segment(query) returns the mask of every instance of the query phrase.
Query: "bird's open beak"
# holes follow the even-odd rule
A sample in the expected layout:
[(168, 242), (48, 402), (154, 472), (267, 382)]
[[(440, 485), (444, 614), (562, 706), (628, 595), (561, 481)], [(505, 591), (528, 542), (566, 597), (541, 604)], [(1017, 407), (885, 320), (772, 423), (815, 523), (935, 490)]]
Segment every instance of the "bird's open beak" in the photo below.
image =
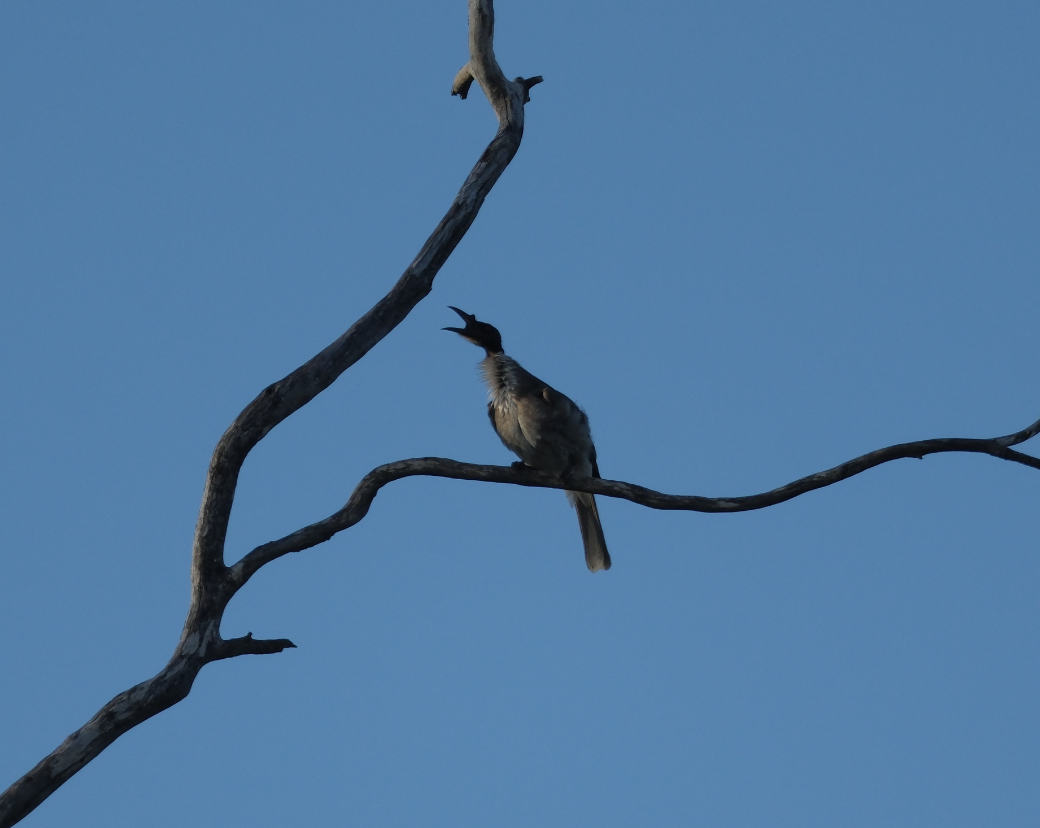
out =
[[(460, 309), (453, 306), (447, 306), (458, 314), (468, 326), (475, 321), (475, 315), (468, 314)], [(441, 330), (454, 332), (461, 335), (465, 335), (466, 329), (453, 327), (446, 327)]]

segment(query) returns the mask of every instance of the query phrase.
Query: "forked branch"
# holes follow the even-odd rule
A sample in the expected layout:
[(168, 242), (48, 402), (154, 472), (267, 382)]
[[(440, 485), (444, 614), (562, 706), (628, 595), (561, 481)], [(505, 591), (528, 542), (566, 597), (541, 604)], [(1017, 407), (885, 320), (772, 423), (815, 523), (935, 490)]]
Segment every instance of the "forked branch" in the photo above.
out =
[(213, 661), (248, 654), (275, 653), (295, 645), (286, 640), (261, 641), (248, 636), (226, 642), (219, 634), (224, 610), (237, 589), (224, 562), (225, 540), (239, 475), (247, 455), (274, 427), (316, 397), (406, 318), (412, 309), (431, 291), (435, 276), (473, 223), (485, 199), (518, 150), (523, 135), (525, 103), (529, 87), (539, 80), (508, 82), (493, 52), (494, 13), (492, 0), (469, 0), (469, 57), (465, 90), (475, 80), (481, 85), (498, 118), (499, 130), (467, 177), (442, 220), (389, 293), (333, 343), (286, 377), (268, 387), (242, 411), (218, 442), (210, 461), (193, 545), (192, 564), (192, 600), (182, 634), (171, 660), (158, 675), (115, 697), (85, 725), (0, 796), (0, 828), (13, 826), (123, 733), (186, 697), (201, 667)]
[(1011, 449), (1039, 433), (1040, 420), (1016, 434), (990, 439), (951, 438), (919, 441), (884, 448), (762, 494), (728, 498), (670, 495), (620, 481), (555, 476), (525, 468), (476, 465), (440, 458), (419, 458), (382, 465), (362, 478), (344, 507), (328, 518), (253, 550), (230, 568), (224, 562), (224, 545), (239, 474), (249, 452), (277, 425), (312, 400), (394, 329), (431, 290), (436, 274), (472, 224), (484, 200), (519, 148), (524, 126), (524, 104), (541, 77), (507, 79), (495, 59), (493, 48), (494, 14), (492, 0), (469, 0), (469, 60), (452, 83), (452, 93), (465, 99), (474, 80), (480, 85), (498, 118), (499, 130), (468, 176), (443, 219), (390, 292), (331, 345), (288, 376), (268, 387), (242, 411), (218, 442), (210, 462), (194, 540), (192, 562), (192, 601), (181, 637), (170, 661), (158, 675), (116, 696), (89, 721), (0, 796), (0, 828), (13, 826), (127, 730), (186, 698), (199, 671), (210, 662), (244, 655), (276, 653), (295, 646), (291, 641), (254, 639), (251, 634), (227, 641), (220, 636), (220, 625), (227, 603), (258, 569), (279, 557), (317, 545), (364, 519), (379, 489), (395, 480), (419, 475), (547, 488), (569, 489), (625, 499), (650, 508), (707, 512), (733, 512), (765, 508), (835, 483), (892, 460), (945, 452), (981, 453), (1040, 469), (1040, 459)]

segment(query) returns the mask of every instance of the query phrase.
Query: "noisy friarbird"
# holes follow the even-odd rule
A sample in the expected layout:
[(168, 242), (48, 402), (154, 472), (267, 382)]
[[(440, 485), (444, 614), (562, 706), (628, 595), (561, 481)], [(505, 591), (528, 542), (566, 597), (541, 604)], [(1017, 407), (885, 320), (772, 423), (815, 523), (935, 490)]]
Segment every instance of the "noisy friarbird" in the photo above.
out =
[[(486, 355), (479, 365), (489, 392), (488, 413), (492, 425), (502, 442), (528, 466), (544, 472), (582, 477), (600, 477), (596, 456), (587, 416), (572, 400), (528, 372), (503, 351), (501, 336), (496, 328), (457, 308), (451, 307), (465, 322), (465, 327), (444, 327), (485, 350)], [(594, 495), (567, 490), (568, 500), (577, 512), (588, 569), (593, 572), (609, 569), (611, 565)]]

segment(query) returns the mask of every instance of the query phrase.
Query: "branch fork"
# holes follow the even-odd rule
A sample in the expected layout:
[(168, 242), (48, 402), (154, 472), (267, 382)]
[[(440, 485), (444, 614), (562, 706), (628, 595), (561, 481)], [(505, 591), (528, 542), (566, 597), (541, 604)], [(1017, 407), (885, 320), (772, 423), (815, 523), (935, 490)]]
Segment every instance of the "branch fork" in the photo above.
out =
[(499, 121), (498, 131), (467, 177), (447, 212), (390, 292), (333, 343), (288, 376), (266, 388), (239, 415), (217, 443), (209, 466), (192, 551), (192, 600), (181, 638), (169, 662), (156, 676), (117, 696), (34, 768), (0, 794), (0, 828), (15, 825), (123, 733), (185, 698), (204, 664), (241, 655), (277, 653), (296, 646), (288, 639), (256, 640), (251, 635), (227, 640), (220, 638), (220, 625), (226, 605), (245, 582), (240, 562), (230, 569), (224, 562), (224, 545), (239, 474), (249, 452), (277, 425), (316, 397), (393, 330), (431, 290), (436, 274), (473, 223), (485, 199), (518, 150), (523, 135), (524, 105), (535, 79), (509, 82), (496, 61), (493, 49), (494, 13), (492, 0), (469, 0), (469, 61), (457, 78), (452, 92), (465, 98), (474, 80), (481, 85)]
[(220, 625), (227, 603), (261, 567), (285, 555), (315, 546), (363, 520), (379, 490), (390, 482), (418, 475), (545, 488), (565, 489), (625, 499), (650, 508), (717, 513), (765, 508), (843, 480), (891, 460), (948, 452), (982, 453), (1040, 470), (1040, 459), (1011, 449), (1040, 433), (1040, 419), (1017, 433), (992, 439), (949, 438), (912, 442), (884, 448), (761, 494), (723, 498), (666, 494), (622, 481), (552, 475), (515, 464), (511, 467), (476, 465), (443, 458), (417, 458), (385, 464), (369, 472), (356, 486), (343, 508), (325, 519), (256, 548), (230, 567), (224, 563), (224, 545), (239, 474), (249, 452), (277, 425), (316, 397), (393, 330), (430, 291), (436, 274), (472, 224), (484, 200), (519, 148), (530, 89), (542, 81), (541, 76), (507, 80), (493, 54), (494, 14), (492, 0), (469, 0), (469, 60), (455, 77), (451, 93), (465, 100), (474, 81), (482, 87), (499, 121), (498, 131), (467, 177), (446, 214), (390, 292), (334, 342), (290, 375), (266, 388), (239, 415), (218, 442), (210, 462), (193, 545), (192, 564), (192, 600), (181, 638), (169, 662), (157, 675), (116, 696), (89, 721), (0, 796), (0, 828), (8, 828), (22, 819), (123, 733), (185, 698), (200, 670), (210, 662), (241, 656), (279, 653), (296, 646), (288, 639), (221, 638)]

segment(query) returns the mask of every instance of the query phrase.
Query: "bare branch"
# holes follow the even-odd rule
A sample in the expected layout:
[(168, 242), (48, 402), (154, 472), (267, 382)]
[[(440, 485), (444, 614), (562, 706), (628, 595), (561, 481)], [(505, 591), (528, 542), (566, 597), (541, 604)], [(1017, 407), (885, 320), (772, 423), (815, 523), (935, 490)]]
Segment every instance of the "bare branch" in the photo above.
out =
[(451, 90), (451, 94), (465, 100), (468, 95), (470, 87), (475, 79), (470, 69), (468, 61), (458, 72), (453, 82)]
[(523, 103), (527, 103), (531, 101), (529, 92), (532, 87), (543, 82), (543, 76), (535, 76), (527, 79), (520, 77), (515, 78), (514, 82), (520, 85), (523, 89)]
[(1010, 449), (1040, 432), (1040, 421), (1013, 435), (985, 440), (953, 438), (902, 444), (877, 451), (763, 494), (730, 498), (669, 495), (619, 481), (557, 477), (525, 468), (474, 465), (441, 458), (421, 458), (382, 465), (361, 480), (344, 507), (327, 519), (257, 548), (229, 569), (224, 562), (225, 539), (240, 471), (249, 452), (277, 425), (312, 400), (392, 331), (431, 290), (437, 273), (473, 223), (484, 200), (519, 148), (524, 128), (524, 104), (541, 77), (507, 79), (498, 64), (493, 51), (494, 13), (492, 0), (469, 0), (469, 60), (453, 81), (452, 93), (465, 99), (474, 80), (480, 85), (498, 118), (499, 130), (467, 177), (444, 217), (388, 294), (332, 344), (249, 403), (218, 441), (210, 462), (194, 540), (192, 558), (192, 600), (182, 634), (172, 658), (158, 675), (116, 696), (85, 725), (0, 796), (0, 828), (14, 825), (126, 731), (187, 697), (199, 671), (210, 662), (250, 654), (273, 654), (296, 646), (286, 639), (257, 640), (251, 635), (224, 641), (219, 627), (228, 602), (260, 567), (286, 554), (315, 546), (364, 518), (380, 488), (395, 480), (420, 475), (548, 488), (563, 488), (625, 499), (655, 509), (730, 512), (764, 508), (829, 485), (891, 460), (952, 451), (983, 453), (1040, 469), (1040, 459)]
[(594, 478), (561, 477), (514, 464), (508, 467), (471, 464), (443, 458), (417, 458), (386, 464), (371, 471), (360, 481), (344, 507), (329, 517), (282, 538), (257, 547), (230, 569), (231, 580), (237, 589), (262, 566), (282, 556), (318, 545), (357, 523), (365, 517), (378, 491), (390, 482), (413, 476), (426, 476), (578, 491), (624, 499), (653, 509), (721, 513), (756, 510), (779, 504), (805, 493), (831, 485), (893, 460), (909, 458), (921, 459), (930, 454), (953, 452), (980, 453), (1022, 464), (1040, 470), (1040, 459), (1008, 448), (1040, 433), (1039, 420), (1027, 428), (1006, 437), (985, 439), (943, 438), (900, 444), (878, 450), (764, 493), (745, 496), (714, 498), (691, 495), (671, 495), (625, 482)]
[(1026, 428), (1007, 436), (995, 438), (994, 442), (1002, 446), (1008, 447), (1025, 442), (1040, 433), (1040, 419), (1039, 419)]
[(0, 828), (14, 825), (126, 731), (186, 697), (200, 669), (209, 662), (243, 655), (277, 653), (296, 645), (287, 640), (254, 640), (251, 635), (226, 641), (220, 637), (220, 624), (225, 608), (242, 582), (235, 583), (224, 563), (224, 545), (239, 474), (247, 455), (274, 427), (316, 397), (398, 325), (432, 289), (433, 279), (475, 220), (485, 198), (517, 152), (523, 135), (525, 101), (531, 82), (509, 82), (496, 62), (493, 49), (494, 17), (492, 0), (469, 0), (469, 61), (457, 78), (452, 92), (464, 98), (474, 79), (481, 85), (499, 120), (498, 131), (465, 180), (448, 211), (390, 292), (328, 347), (280, 381), (269, 386), (243, 410), (219, 440), (211, 458), (195, 533), (192, 557), (192, 600), (179, 643), (171, 660), (157, 676), (114, 698), (94, 718), (0, 796)]
[(464, 68), (482, 86), (499, 120), (499, 130), (467, 178), (444, 218), (389, 293), (332, 344), (286, 377), (267, 388), (245, 408), (220, 439), (211, 460), (198, 521), (193, 556), (194, 582), (198, 591), (207, 579), (221, 574), (223, 567), (223, 546), (240, 469), (248, 453), (275, 426), (317, 396), (399, 324), (430, 291), (435, 276), (473, 222), (485, 198), (515, 154), (522, 138), (524, 119), (523, 103), (527, 90), (523, 83), (508, 82), (495, 58), (493, 48), (494, 11), (491, 0), (470, 0), (469, 61)]
[(7, 828), (19, 822), (59, 787), (98, 755), (126, 731), (186, 698), (203, 661), (196, 659), (179, 659), (175, 657), (160, 674), (118, 695), (98, 711), (90, 721), (68, 737), (61, 745), (3, 793), (0, 797), (0, 828)]
[(236, 657), (242, 655), (262, 655), (279, 653), (287, 649), (297, 647), (294, 643), (286, 639), (265, 640), (261, 639), (253, 639), (251, 631), (243, 637), (221, 641), (212, 660), (217, 660)]

